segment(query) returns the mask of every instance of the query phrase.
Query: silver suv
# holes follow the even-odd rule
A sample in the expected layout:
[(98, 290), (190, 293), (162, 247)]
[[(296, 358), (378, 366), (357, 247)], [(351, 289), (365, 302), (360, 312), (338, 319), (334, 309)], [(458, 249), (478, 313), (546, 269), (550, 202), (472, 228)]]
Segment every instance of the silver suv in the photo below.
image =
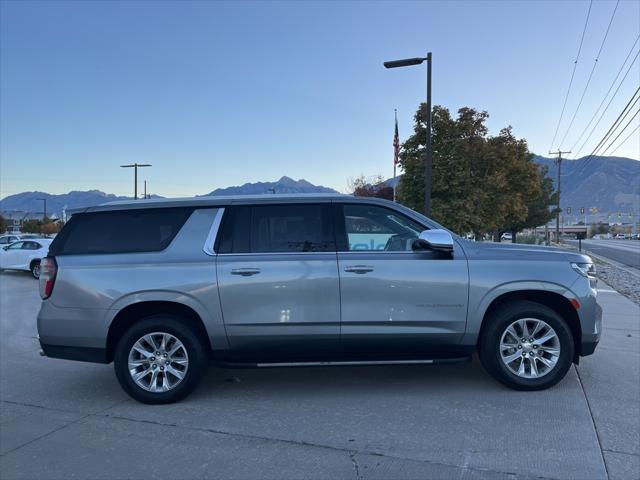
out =
[(176, 200), (152, 200), (110, 203), (76, 212), (53, 242), (41, 266), (40, 289), (43, 300), (38, 319), (39, 338), (45, 356), (114, 364), (116, 375), (125, 392), (145, 403), (169, 403), (183, 398), (197, 386), (208, 364), (257, 366), (435, 362), (467, 359), (475, 350), (487, 371), (503, 384), (522, 391), (548, 388), (562, 379), (574, 361), (594, 351), (601, 333), (601, 310), (596, 301), (595, 267), (588, 256), (551, 248), (471, 242), (455, 236), (430, 219), (400, 205), (383, 200), (335, 195), (269, 196), (250, 197), (204, 197)]

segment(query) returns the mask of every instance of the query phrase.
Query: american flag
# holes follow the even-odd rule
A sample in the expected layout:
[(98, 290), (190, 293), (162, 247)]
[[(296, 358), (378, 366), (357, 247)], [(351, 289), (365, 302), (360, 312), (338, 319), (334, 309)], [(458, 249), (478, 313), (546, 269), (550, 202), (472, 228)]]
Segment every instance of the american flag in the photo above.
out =
[(394, 151), (394, 165), (398, 165), (400, 157), (400, 145), (398, 128), (397, 113), (396, 111), (395, 120), (395, 127), (393, 143)]

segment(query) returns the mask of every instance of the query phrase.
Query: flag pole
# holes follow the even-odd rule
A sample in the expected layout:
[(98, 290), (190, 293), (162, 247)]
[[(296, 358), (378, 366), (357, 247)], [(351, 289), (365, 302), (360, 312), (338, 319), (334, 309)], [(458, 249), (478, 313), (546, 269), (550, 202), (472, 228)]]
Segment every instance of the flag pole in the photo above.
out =
[[(393, 142), (393, 177), (391, 180), (393, 187), (393, 201), (396, 202), (396, 169), (397, 157), (398, 153), (397, 152), (397, 148), (395, 144), (396, 140), (395, 134), (394, 133)], [(396, 123), (395, 132), (399, 131), (398, 130), (398, 109), (394, 107), (393, 112), (396, 118)]]
[(393, 171), (392, 183), (393, 191), (393, 202), (396, 202), (396, 170), (399, 157), (399, 143), (398, 132), (397, 113), (397, 109), (394, 109), (395, 120), (394, 139), (393, 144), (394, 148)]
[(393, 180), (392, 178), (393, 184), (393, 201), (396, 202), (396, 180), (395, 182), (396, 174), (396, 165), (394, 161), (393, 174)]

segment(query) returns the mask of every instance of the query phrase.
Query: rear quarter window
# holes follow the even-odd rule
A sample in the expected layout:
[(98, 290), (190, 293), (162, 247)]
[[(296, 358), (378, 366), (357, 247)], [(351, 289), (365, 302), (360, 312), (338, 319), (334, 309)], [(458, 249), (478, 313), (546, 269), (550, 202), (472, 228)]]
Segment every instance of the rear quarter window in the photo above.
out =
[(51, 244), (49, 254), (54, 256), (61, 255), (106, 254), (161, 251), (168, 247), (193, 211), (193, 208), (161, 208), (155, 209), (125, 210), (75, 214), (64, 227)]

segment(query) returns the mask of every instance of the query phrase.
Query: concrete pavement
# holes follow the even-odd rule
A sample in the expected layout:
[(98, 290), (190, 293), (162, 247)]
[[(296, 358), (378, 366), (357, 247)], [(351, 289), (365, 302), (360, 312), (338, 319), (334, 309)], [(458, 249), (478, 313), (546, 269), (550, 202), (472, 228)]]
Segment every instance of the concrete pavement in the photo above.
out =
[(604, 338), (595, 355), (585, 358), (558, 386), (543, 392), (514, 392), (499, 385), (485, 374), (477, 362), (457, 365), (225, 370), (212, 368), (200, 388), (184, 402), (166, 406), (145, 406), (128, 399), (116, 382), (112, 367), (43, 358), (38, 355), (35, 320), (39, 303), (36, 281), (19, 273), (0, 273), (0, 478), (281, 478), (449, 478), (482, 479), (496, 478), (621, 479), (640, 477), (640, 428), (640, 312), (637, 306), (605, 286), (600, 298), (604, 309)]

